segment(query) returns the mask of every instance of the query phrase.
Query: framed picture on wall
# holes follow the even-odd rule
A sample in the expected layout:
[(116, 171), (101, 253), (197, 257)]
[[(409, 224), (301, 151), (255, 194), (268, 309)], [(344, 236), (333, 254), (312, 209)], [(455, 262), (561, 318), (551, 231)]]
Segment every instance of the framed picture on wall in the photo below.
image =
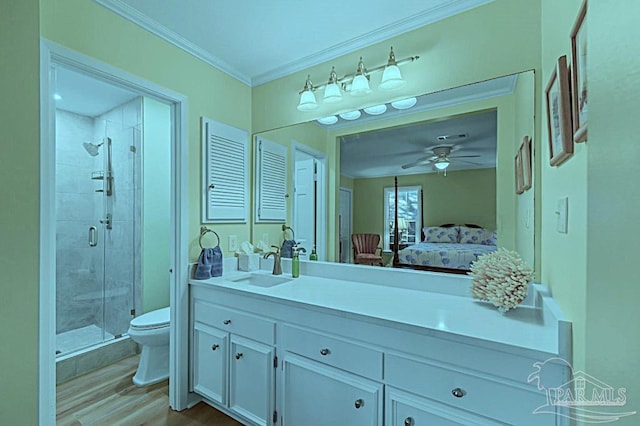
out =
[(522, 143), (520, 147), (520, 155), (522, 163), (523, 173), (523, 191), (529, 190), (532, 186), (532, 147), (530, 138), (527, 136), (525, 136)]
[(547, 122), (550, 156), (550, 164), (553, 166), (558, 166), (573, 154), (573, 136), (572, 131), (569, 74), (566, 54), (559, 58), (556, 66), (545, 89), (547, 106)]
[(515, 170), (515, 184), (516, 194), (521, 194), (524, 192), (523, 175), (523, 166), (521, 152), (521, 148), (516, 155), (514, 160)]
[(587, 138), (587, 122), (588, 110), (587, 97), (588, 93), (587, 74), (587, 27), (585, 19), (587, 8), (587, 1), (585, 0), (582, 5), (579, 11), (578, 16), (570, 35), (572, 56), (572, 95), (573, 129), (573, 138), (574, 142), (584, 142)]

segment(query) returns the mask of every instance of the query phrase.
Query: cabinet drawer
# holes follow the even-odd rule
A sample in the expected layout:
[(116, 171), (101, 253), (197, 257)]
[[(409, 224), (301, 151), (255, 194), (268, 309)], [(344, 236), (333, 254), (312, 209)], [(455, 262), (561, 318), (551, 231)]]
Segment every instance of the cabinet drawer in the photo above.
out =
[(247, 313), (228, 308), (199, 301), (196, 301), (194, 305), (194, 320), (234, 334), (240, 335), (254, 340), (273, 345), (275, 342), (275, 322), (270, 320)]
[[(402, 357), (392, 354), (386, 354), (384, 366), (386, 384), (462, 409), (488, 417), (513, 424), (524, 425), (555, 425), (555, 416), (548, 414), (533, 414), (535, 409), (546, 405), (546, 395), (534, 388), (529, 390), (479, 377), (459, 371), (451, 370), (416, 360)], [(523, 386), (526, 382), (526, 374), (523, 380)]]
[(283, 349), (356, 374), (378, 380), (382, 380), (383, 355), (381, 351), (343, 340), (284, 324), (282, 328), (282, 343)]

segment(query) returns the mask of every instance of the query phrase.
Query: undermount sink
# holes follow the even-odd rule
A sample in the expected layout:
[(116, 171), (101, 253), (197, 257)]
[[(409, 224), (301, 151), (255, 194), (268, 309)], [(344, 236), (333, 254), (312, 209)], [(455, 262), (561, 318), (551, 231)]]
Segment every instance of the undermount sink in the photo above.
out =
[(283, 277), (283, 276), (260, 274), (251, 274), (251, 275), (241, 278), (233, 280), (231, 281), (238, 283), (242, 283), (262, 287), (271, 287), (288, 282), (292, 280), (292, 278)]

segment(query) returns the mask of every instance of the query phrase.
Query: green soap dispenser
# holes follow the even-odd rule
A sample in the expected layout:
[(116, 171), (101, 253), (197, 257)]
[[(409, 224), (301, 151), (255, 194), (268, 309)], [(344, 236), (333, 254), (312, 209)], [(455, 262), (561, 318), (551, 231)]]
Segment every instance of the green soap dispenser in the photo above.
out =
[(306, 251), (303, 247), (299, 247), (296, 245), (293, 246), (292, 259), (292, 277), (297, 279), (300, 275), (300, 268), (299, 253), (301, 252), (306, 253)]

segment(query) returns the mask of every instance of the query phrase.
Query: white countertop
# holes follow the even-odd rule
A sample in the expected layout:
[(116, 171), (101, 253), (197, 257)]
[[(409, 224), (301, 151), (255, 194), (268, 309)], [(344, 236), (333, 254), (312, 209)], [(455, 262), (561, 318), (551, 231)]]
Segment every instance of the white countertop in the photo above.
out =
[[(546, 295), (535, 296), (543, 305), (523, 305), (503, 314), (490, 304), (476, 301), (470, 297), (471, 278), (464, 276), (452, 276), (444, 274), (432, 274), (416, 271), (386, 270), (350, 265), (320, 263), (304, 269), (320, 271), (325, 270), (330, 278), (306, 274), (282, 284), (267, 288), (231, 281), (248, 275), (248, 272), (232, 271), (222, 277), (205, 280), (190, 280), (193, 285), (212, 285), (281, 300), (299, 303), (434, 330), (441, 332), (515, 346), (560, 356), (565, 350), (563, 340), (570, 337), (562, 334), (567, 332), (568, 323), (562, 319), (559, 309), (555, 306), (555, 302)], [(450, 286), (450, 294), (444, 289), (440, 292), (422, 290), (417, 288), (432, 288), (437, 284)], [(395, 282), (382, 285), (380, 279)], [(269, 271), (252, 272), (270, 275)], [(360, 280), (365, 282), (352, 281), (352, 277)], [(291, 278), (286, 272), (282, 277)], [(340, 279), (336, 275), (345, 277)]]

